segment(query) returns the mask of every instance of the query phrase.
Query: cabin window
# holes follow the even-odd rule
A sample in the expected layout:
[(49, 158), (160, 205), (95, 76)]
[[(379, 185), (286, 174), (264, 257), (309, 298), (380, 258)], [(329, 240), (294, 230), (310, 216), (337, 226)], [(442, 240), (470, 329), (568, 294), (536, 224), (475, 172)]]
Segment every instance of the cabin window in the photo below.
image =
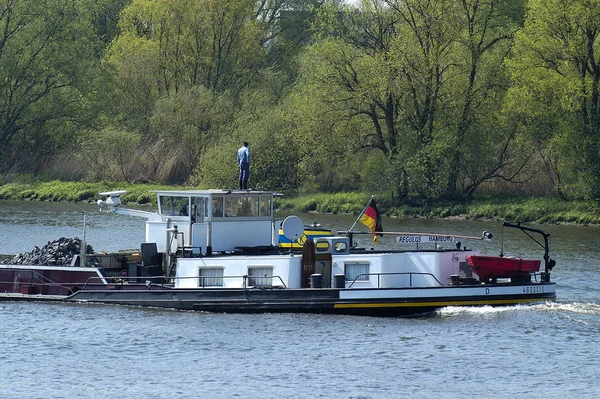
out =
[(254, 197), (252, 198), (240, 198), (240, 207), (239, 205), (237, 216), (258, 216), (258, 198)]
[(162, 215), (169, 216), (189, 216), (189, 197), (165, 196), (160, 196), (160, 210)]
[(345, 264), (345, 279), (351, 281), (368, 281), (369, 279), (370, 266), (368, 262), (363, 263), (355, 262), (349, 262)]
[(213, 197), (212, 202), (212, 216), (215, 217), (220, 217), (224, 216), (223, 213), (223, 198), (221, 197)]
[(199, 268), (199, 287), (223, 286), (223, 268)]
[(192, 223), (204, 223), (204, 216), (208, 214), (207, 208), (208, 202), (206, 198), (202, 197), (193, 197), (192, 200), (192, 210), (190, 214)]
[(258, 197), (225, 197), (225, 217), (250, 217), (258, 215)]
[(347, 252), (348, 248), (348, 246), (346, 242), (344, 241), (339, 241), (334, 244), (334, 251), (337, 253), (343, 253)]
[(317, 238), (316, 243), (316, 248), (317, 252), (321, 252), (328, 253), (330, 250), (330, 245), (328, 241), (322, 240), (318, 240)]
[(248, 272), (248, 286), (272, 286), (273, 267), (249, 267)]
[(228, 197), (224, 199), (225, 204), (224, 211), (224, 215), (222, 216), (228, 217), (232, 217), (236, 215), (237, 211), (238, 204), (237, 201), (238, 198), (232, 197)]
[(259, 200), (259, 211), (260, 216), (271, 216), (271, 198), (267, 197), (260, 197)]

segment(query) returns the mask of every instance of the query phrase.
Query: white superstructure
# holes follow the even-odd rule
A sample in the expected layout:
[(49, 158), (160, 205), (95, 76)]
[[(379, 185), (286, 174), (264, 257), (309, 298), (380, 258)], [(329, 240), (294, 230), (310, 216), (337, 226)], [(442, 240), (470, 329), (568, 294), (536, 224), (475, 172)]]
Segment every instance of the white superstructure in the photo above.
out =
[[(314, 260), (303, 261), (302, 254), (277, 250), (279, 223), (274, 220), (273, 197), (279, 194), (263, 191), (194, 190), (157, 190), (158, 209), (156, 213), (137, 211), (121, 208), (119, 197), (124, 191), (102, 193), (110, 196), (111, 209), (119, 213), (146, 217), (146, 243), (156, 243), (158, 252), (166, 254), (166, 275), (173, 278), (175, 288), (230, 288), (263, 287), (306, 288), (311, 274), (320, 275), (319, 286), (355, 289), (425, 287), (438, 287), (452, 285), (451, 276), (469, 273), (465, 258), (472, 251), (435, 249), (428, 251), (349, 251), (352, 244), (350, 237), (326, 237), (315, 239)], [(302, 222), (296, 218), (283, 223), (293, 230), (289, 236), (300, 239)]]
[(273, 234), (273, 197), (278, 193), (259, 191), (201, 190), (157, 190), (158, 210), (154, 213), (122, 208), (119, 197), (126, 191), (105, 192), (100, 194), (109, 196), (106, 204), (117, 213), (147, 218), (146, 227), (146, 243), (156, 243), (159, 252), (173, 252), (178, 248), (184, 248), (198, 255), (216, 252), (233, 251), (240, 247), (252, 247), (277, 245), (277, 236)]

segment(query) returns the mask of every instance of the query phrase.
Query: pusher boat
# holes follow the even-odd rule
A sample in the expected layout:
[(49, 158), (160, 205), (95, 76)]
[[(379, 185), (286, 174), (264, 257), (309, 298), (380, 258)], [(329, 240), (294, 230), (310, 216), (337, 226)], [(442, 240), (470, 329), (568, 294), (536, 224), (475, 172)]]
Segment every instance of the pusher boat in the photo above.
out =
[[(515, 305), (556, 299), (556, 285), (549, 279), (553, 262), (549, 259), (546, 245), (544, 270), (505, 278), (482, 278), (470, 268), (467, 257), (480, 255), (457, 243), (457, 239), (490, 240), (491, 234), (485, 233), (479, 237), (454, 236), (446, 234), (378, 232), (396, 236), (399, 244), (417, 246), (411, 249), (381, 250), (359, 248), (354, 241), (356, 234), (370, 234), (374, 232), (345, 231), (306, 238), (304, 222), (296, 216), (289, 216), (281, 222), (274, 219), (274, 192), (264, 191), (200, 190), (157, 191), (158, 209), (152, 212), (123, 208), (120, 198), (124, 191), (104, 192), (98, 203), (112, 212), (146, 218), (146, 237), (139, 250), (105, 254), (88, 254), (83, 251), (80, 258), (70, 266), (0, 265), (0, 300), (45, 300), (102, 303), (216, 312), (290, 312), (396, 316), (425, 314), (446, 306)], [(280, 229), (286, 239), (286, 248), (279, 245)]]

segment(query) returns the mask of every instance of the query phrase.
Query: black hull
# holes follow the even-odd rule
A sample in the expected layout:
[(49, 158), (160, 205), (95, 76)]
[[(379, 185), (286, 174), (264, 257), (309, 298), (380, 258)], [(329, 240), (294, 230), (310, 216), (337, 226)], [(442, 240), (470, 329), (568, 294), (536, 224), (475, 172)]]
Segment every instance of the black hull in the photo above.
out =
[[(444, 296), (431, 295), (435, 289), (423, 289), (423, 296), (408, 298), (396, 295), (382, 298), (346, 299), (340, 298), (341, 289), (290, 289), (246, 290), (240, 289), (206, 290), (190, 290), (168, 289), (142, 291), (138, 290), (133, 291), (121, 290), (117, 291), (105, 290), (81, 291), (64, 299), (69, 302), (85, 302), (196, 311), (227, 313), (303, 313), (375, 316), (410, 316), (427, 314), (445, 306), (501, 306), (551, 301), (556, 297), (553, 282), (543, 285), (552, 289), (548, 292), (532, 294), (528, 293), (508, 295), (472, 295), (461, 287), (451, 288), (456, 291), (456, 295)], [(390, 293), (399, 291), (390, 288)], [(387, 290), (379, 288), (378, 293)]]

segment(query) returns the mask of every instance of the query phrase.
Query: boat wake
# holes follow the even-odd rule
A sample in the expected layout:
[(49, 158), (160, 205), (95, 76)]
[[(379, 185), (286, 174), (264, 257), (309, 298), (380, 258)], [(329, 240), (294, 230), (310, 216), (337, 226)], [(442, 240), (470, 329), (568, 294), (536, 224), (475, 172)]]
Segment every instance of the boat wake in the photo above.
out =
[(440, 309), (436, 311), (436, 315), (440, 317), (452, 317), (464, 315), (486, 315), (499, 314), (507, 312), (512, 312), (522, 310), (531, 310), (537, 307), (547, 307), (546, 303), (538, 305), (522, 305), (500, 306), (451, 306)]
[(468, 306), (453, 306), (439, 309), (434, 314), (439, 317), (454, 317), (464, 315), (488, 315), (499, 314), (507, 312), (530, 311), (553, 312), (557, 312), (565, 314), (592, 315), (600, 315), (600, 304), (594, 303), (585, 303), (575, 302), (567, 303), (551, 302), (549, 301), (544, 303), (530, 305), (502, 306), (478, 306), (474, 307)]
[(564, 303), (548, 303), (548, 310), (578, 314), (593, 315), (600, 315), (600, 304), (594, 303), (582, 303), (578, 302)]

